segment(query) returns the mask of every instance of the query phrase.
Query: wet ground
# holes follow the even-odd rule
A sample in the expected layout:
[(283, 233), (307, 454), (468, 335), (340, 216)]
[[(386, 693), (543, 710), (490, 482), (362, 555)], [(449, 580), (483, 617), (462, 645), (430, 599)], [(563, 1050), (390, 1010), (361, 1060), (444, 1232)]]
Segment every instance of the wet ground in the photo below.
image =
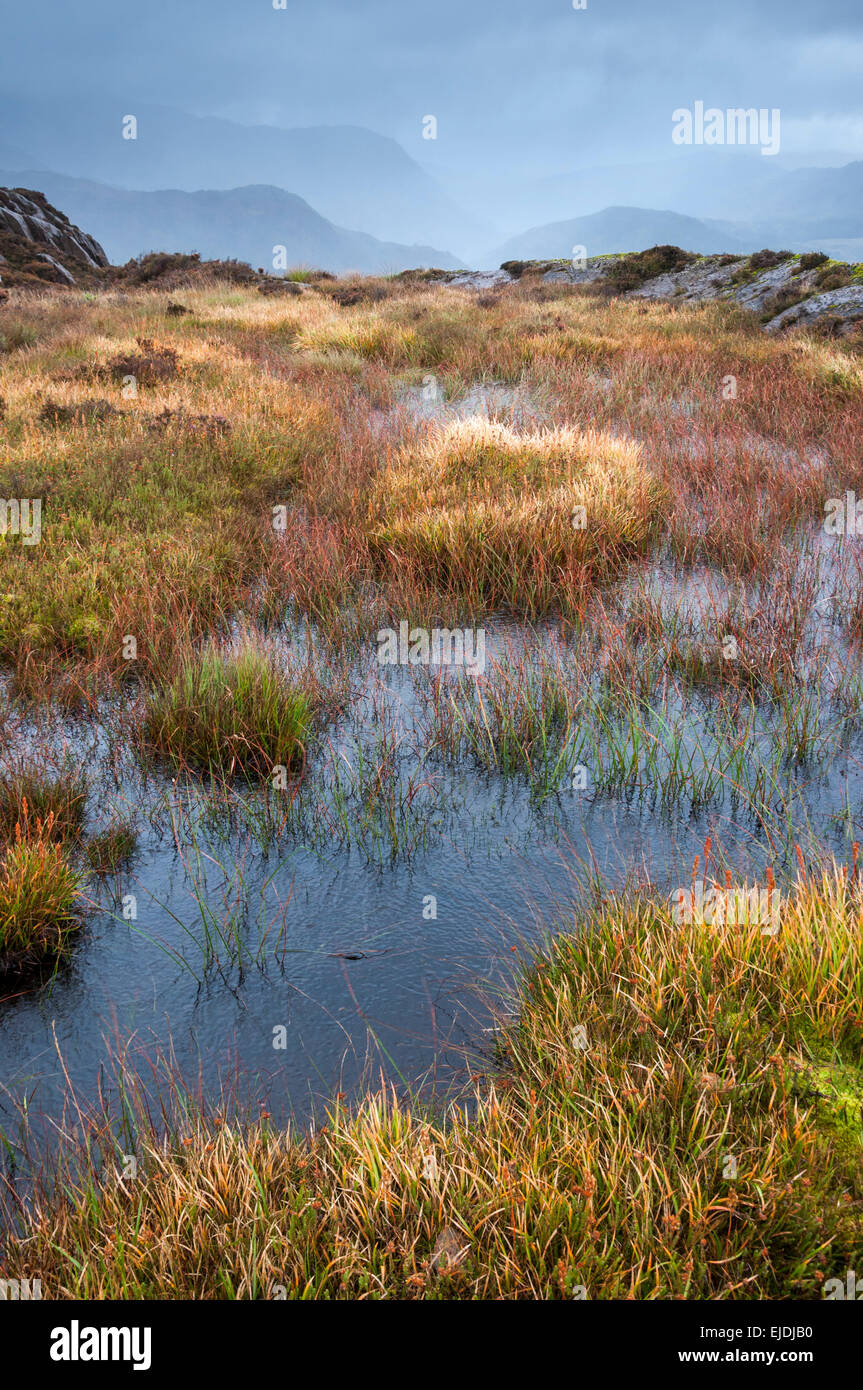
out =
[[(43, 1115), (49, 1139), (70, 1085), (83, 1101), (111, 1092), (112, 1060), (124, 1054), (141, 1068), (156, 1056), (170, 1056), (190, 1084), (213, 1096), (220, 1081), (239, 1076), (240, 1093), (264, 1103), (276, 1119), (307, 1119), (338, 1091), (350, 1095), (382, 1076), (430, 1099), (449, 1095), (488, 1054), (494, 1007), (503, 1009), (516, 955), (564, 922), (590, 874), (612, 887), (636, 880), (668, 893), (685, 881), (708, 832), (720, 839), (742, 878), (762, 878), (765, 862), (777, 863), (777, 844), (813, 838), (843, 856), (861, 829), (861, 738), (832, 731), (817, 762), (787, 768), (758, 811), (727, 784), (701, 805), (684, 791), (665, 803), (649, 776), (610, 791), (579, 741), (582, 729), (571, 730), (571, 763), (589, 761), (588, 785), (574, 788), (568, 771), (551, 794), (538, 794), (536, 784), (477, 768), (467, 757), (453, 764), (423, 749), (422, 711), (411, 671), (364, 667), (350, 712), (322, 735), (288, 824), (276, 841), (268, 833), (275, 819), (260, 793), (246, 791), (229, 819), (199, 789), (173, 784), (167, 772), (144, 774), (129, 757), (110, 753), (101, 727), (66, 723), (57, 737), (86, 767), (91, 784), (90, 823), (104, 822), (114, 810), (133, 811), (140, 845), (130, 871), (91, 884), (92, 906), (65, 968), (45, 987), (5, 999), (0, 1010), (0, 1126), (13, 1144), (24, 1112)], [(690, 748), (696, 770), (715, 756), (704, 728)], [(512, 640), (512, 629), (491, 636), (490, 661)], [(772, 758), (767, 733), (749, 759)], [(384, 765), (383, 784), (372, 794), (372, 769)], [(381, 735), (395, 751), (381, 762)]]
[[(468, 756), (445, 758), (434, 746), (421, 693), (429, 672), (377, 667), (370, 652), (357, 661), (348, 712), (319, 733), (302, 787), (286, 807), (246, 787), (228, 816), (200, 784), (175, 784), (166, 768), (144, 770), (126, 749), (110, 707), (96, 721), (59, 723), (54, 739), (86, 769), (90, 785), (89, 828), (106, 824), (115, 813), (135, 820), (139, 847), (129, 870), (90, 884), (86, 922), (62, 971), (42, 989), (16, 990), (0, 1004), (0, 1123), (9, 1167), (27, 1115), (50, 1142), (62, 1125), (70, 1089), (85, 1103), (111, 1096), (118, 1057), (146, 1071), (155, 1058), (167, 1056), (191, 1086), (212, 1097), (224, 1082), (280, 1120), (314, 1116), (338, 1092), (350, 1097), (382, 1077), (426, 1100), (449, 1097), (489, 1056), (495, 1011), (511, 1009), (507, 994), (517, 956), (572, 919), (572, 909), (589, 880), (611, 889), (637, 880), (666, 895), (686, 880), (708, 833), (721, 845), (739, 881), (761, 879), (766, 864), (792, 868), (795, 844), (817, 845), (844, 859), (863, 830), (860, 711), (843, 720), (830, 704), (840, 680), (816, 654), (825, 643), (843, 653), (836, 618), (836, 548), (819, 538), (809, 547), (815, 586), (802, 655), (822, 683), (816, 717), (820, 723), (802, 758), (779, 746), (775, 711), (759, 711), (739, 771), (727, 771), (734, 730), (717, 731), (709, 696), (681, 700), (668, 685), (642, 716), (640, 753), (625, 726), (599, 728), (589, 702), (569, 730), (554, 779), (504, 775)], [(432, 375), (404, 393), (397, 406), (419, 423), (484, 414), (515, 424), (543, 423), (542, 403), (519, 390), (487, 382), (449, 400)], [(660, 563), (634, 577), (629, 587), (652, 593), (678, 620), (695, 621), (729, 603), (730, 589), (707, 571), (679, 574)], [(549, 646), (549, 636), (495, 623), (488, 626), (489, 668)], [(301, 658), (309, 634), (300, 628), (281, 634), (285, 662)], [(577, 660), (572, 648), (554, 648), (564, 671)], [(571, 774), (584, 765), (585, 785)]]

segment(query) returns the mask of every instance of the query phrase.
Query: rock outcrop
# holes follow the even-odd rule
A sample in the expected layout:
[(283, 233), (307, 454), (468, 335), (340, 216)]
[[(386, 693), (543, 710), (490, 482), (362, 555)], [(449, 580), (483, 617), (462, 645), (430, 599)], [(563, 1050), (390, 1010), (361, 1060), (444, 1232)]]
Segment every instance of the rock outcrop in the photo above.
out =
[[(821, 254), (762, 251), (747, 257), (733, 254), (697, 256), (674, 247), (658, 247), (638, 253), (589, 257), (581, 265), (562, 261), (506, 262), (497, 272), (439, 276), (451, 288), (497, 288), (528, 276), (546, 283), (573, 284), (600, 294), (617, 294), (627, 298), (684, 303), (729, 300), (758, 315), (766, 333), (777, 333), (795, 326), (820, 328), (842, 337), (863, 328), (863, 266), (833, 261)], [(671, 266), (654, 274), (657, 264)]]
[(809, 326), (820, 323), (823, 327), (829, 322), (840, 336), (846, 335), (859, 322), (863, 321), (863, 283), (857, 286), (851, 285), (815, 294), (791, 306), (778, 314), (765, 325), (767, 332), (777, 332), (793, 326)]
[(90, 282), (109, 265), (106, 254), (97, 241), (72, 223), (39, 192), (26, 189), (0, 188), (0, 275), (4, 286), (73, 285)]

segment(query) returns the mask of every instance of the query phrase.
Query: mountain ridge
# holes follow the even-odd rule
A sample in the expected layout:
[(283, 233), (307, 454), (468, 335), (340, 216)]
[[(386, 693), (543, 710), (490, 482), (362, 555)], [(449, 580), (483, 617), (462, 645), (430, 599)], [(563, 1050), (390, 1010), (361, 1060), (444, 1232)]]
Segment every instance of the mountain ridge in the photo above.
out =
[(462, 269), (462, 263), (448, 252), (422, 244), (409, 245), (387, 241), (332, 223), (298, 195), (271, 185), (251, 185), (227, 190), (132, 190), (46, 171), (0, 171), (0, 184), (39, 187), (53, 205), (66, 209), (73, 220), (90, 228), (112, 262), (117, 264), (154, 250), (197, 252), (207, 259), (237, 259), (272, 269), (276, 247), (284, 247), (286, 265), (309, 264), (335, 271), (381, 272), (433, 265), (445, 269)]
[(588, 255), (631, 251), (634, 245), (674, 244), (705, 254), (726, 251), (743, 251), (743, 245), (732, 236), (714, 229), (702, 220), (672, 211), (617, 205), (587, 215), (534, 226), (502, 243), (485, 255), (484, 263), (500, 265), (507, 260), (569, 258), (576, 254), (576, 247), (583, 246)]
[[(226, 191), (236, 187), (261, 184), (287, 189), (305, 200), (329, 221), (398, 244), (451, 244), (468, 233), (482, 234), (482, 222), (464, 210), (393, 137), (356, 125), (278, 127), (260, 124), (244, 125), (220, 117), (194, 116), (173, 107), (128, 101), (124, 108), (106, 99), (64, 107), (61, 119), (53, 103), (13, 100), (0, 94), (0, 127), (32, 155), (31, 167), (138, 191)], [(122, 138), (123, 112), (135, 114), (135, 139)], [(20, 167), (1, 160), (4, 168)]]

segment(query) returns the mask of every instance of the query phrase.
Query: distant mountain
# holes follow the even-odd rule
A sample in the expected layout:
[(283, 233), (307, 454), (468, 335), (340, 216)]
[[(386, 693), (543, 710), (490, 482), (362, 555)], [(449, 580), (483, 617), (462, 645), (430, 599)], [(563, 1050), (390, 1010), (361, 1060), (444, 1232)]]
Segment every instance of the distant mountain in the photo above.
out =
[(257, 184), (233, 189), (186, 192), (177, 190), (135, 191), (52, 173), (33, 171), (0, 172), (0, 184), (40, 189), (52, 202), (66, 209), (70, 217), (92, 231), (115, 265), (152, 250), (197, 251), (206, 259), (236, 258), (272, 271), (274, 248), (284, 246), (286, 265), (306, 264), (333, 271), (383, 272), (425, 266), (459, 270), (461, 263), (449, 253), (427, 246), (381, 241), (365, 233), (347, 230), (323, 218), (302, 198), (275, 187)]
[(749, 207), (748, 212), (760, 220), (784, 217), (798, 222), (829, 221), (842, 225), (838, 235), (863, 236), (863, 161), (855, 161), (838, 168), (800, 168), (786, 173), (782, 181), (773, 187), (770, 197), (764, 200), (763, 206)]
[[(638, 164), (579, 169), (522, 181), (503, 191), (508, 203), (510, 226), (519, 207), (529, 209), (521, 220), (543, 225), (576, 215), (580, 218), (621, 204), (656, 210), (669, 209), (726, 232), (754, 249), (777, 245), (802, 251), (829, 239), (843, 239), (849, 243), (863, 237), (863, 163), (854, 160), (843, 165), (783, 167), (783, 156), (768, 160), (753, 150), (704, 147), (696, 150), (681, 149), (668, 159)], [(489, 187), (485, 201), (490, 210), (497, 211), (500, 191)]]
[(775, 186), (769, 199), (751, 205), (735, 223), (740, 233), (758, 240), (764, 245), (782, 245), (792, 250), (806, 249), (815, 243), (846, 244), (850, 256), (855, 245), (859, 248), (863, 234), (863, 162), (857, 161), (839, 168), (802, 168), (788, 172), (780, 186)]
[(679, 148), (667, 159), (622, 165), (599, 166), (569, 170), (530, 181), (523, 191), (543, 222), (557, 220), (575, 210), (581, 216), (612, 206), (627, 205), (658, 210), (669, 209), (701, 219), (708, 217), (732, 219), (766, 212), (785, 185), (791, 173), (757, 152), (723, 147), (703, 147), (696, 149)]
[(587, 255), (629, 251), (653, 245), (670, 244), (704, 254), (722, 251), (740, 251), (744, 249), (735, 238), (697, 219), (671, 211), (658, 211), (637, 207), (608, 207), (600, 212), (531, 228), (490, 251), (485, 259), (486, 265), (498, 265), (507, 260), (547, 258), (571, 258), (575, 247), (585, 246)]
[(35, 161), (31, 155), (18, 146), (10, 143), (4, 138), (0, 136), (0, 167), (11, 168), (30, 168), (40, 161)]
[[(0, 95), (0, 127), (4, 138), (31, 151), (28, 164), (0, 159), (3, 168), (40, 167), (129, 189), (231, 190), (237, 187), (264, 184), (286, 189), (306, 200), (328, 220), (387, 239), (457, 247), (471, 239), (486, 244), (492, 238), (487, 224), (465, 212), (395, 140), (358, 126), (326, 126), (291, 128), (240, 125), (226, 120), (193, 116), (177, 109), (145, 105), (130, 98), (125, 107), (101, 97), (85, 102), (22, 101)], [(137, 122), (136, 139), (123, 139), (123, 118), (133, 114)]]

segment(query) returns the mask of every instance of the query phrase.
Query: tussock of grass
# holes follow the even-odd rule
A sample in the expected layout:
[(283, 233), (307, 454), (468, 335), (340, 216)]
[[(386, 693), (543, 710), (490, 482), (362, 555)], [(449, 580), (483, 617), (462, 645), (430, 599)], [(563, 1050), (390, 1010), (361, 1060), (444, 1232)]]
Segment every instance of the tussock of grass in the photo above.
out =
[(36, 342), (37, 334), (33, 326), (22, 322), (7, 322), (0, 336), (0, 352), (11, 353), (31, 346)]
[(36, 767), (31, 763), (20, 761), (0, 774), (0, 840), (12, 841), (19, 823), (25, 826), (41, 822), (44, 832), (57, 841), (78, 834), (86, 809), (88, 790), (86, 778), (80, 771), (69, 768), (53, 769)]
[(81, 879), (79, 874), (66, 858), (61, 846), (55, 843), (56, 830), (50, 813), (44, 824), (38, 819), (31, 823), (25, 814), (24, 829), (17, 825), (14, 839), (0, 861), (0, 976), (22, 974), (59, 955), (80, 925), (77, 907)]
[(269, 654), (247, 644), (234, 654), (210, 649), (185, 661), (173, 682), (152, 696), (145, 715), (144, 738), (150, 747), (177, 763), (223, 773), (243, 772), (267, 778), (278, 765), (293, 769), (303, 763), (311, 721), (310, 693), (294, 685)]
[(337, 1105), (329, 1124), (306, 1143), (271, 1130), (265, 1120), (248, 1127), (210, 1122), (188, 1111), (167, 1150), (152, 1137), (142, 1141), (144, 1180), (130, 1186), (114, 1176), (68, 1183), (65, 1194), (42, 1199), (23, 1240), (11, 1240), (7, 1256), (19, 1277), (40, 1274), (49, 1295), (74, 1298), (245, 1297), (560, 1298), (584, 1288), (588, 1297), (818, 1298), (824, 1280), (858, 1266), (863, 1250), (861, 1115), (849, 1099), (859, 1095), (863, 983), (863, 896), (858, 885), (835, 871), (799, 885), (783, 908), (778, 935), (763, 935), (759, 926), (674, 925), (669, 908), (645, 899), (606, 901), (534, 963), (523, 984), (520, 1017), (500, 1038), (500, 1074), (478, 1092), (476, 1113), (438, 1126), (384, 1097), (369, 1097), (353, 1115)]
[(664, 489), (641, 462), (637, 444), (603, 435), (563, 428), (522, 432), (480, 416), (439, 427), (418, 450), (407, 449), (381, 477), (374, 503), (381, 518), (372, 532), (373, 549), (440, 587), (472, 598), (480, 612), (506, 603), (530, 617), (545, 611), (557, 601), (568, 583), (581, 589), (586, 578), (612, 574), (623, 559), (646, 548), (661, 516)]
[(417, 360), (419, 355), (416, 330), (378, 315), (368, 314), (343, 322), (338, 320), (311, 325), (303, 330), (298, 341), (298, 346), (311, 352), (344, 353), (387, 363), (390, 367), (404, 367)]
[(103, 374), (110, 378), (121, 382), (130, 377), (134, 378), (138, 386), (152, 386), (173, 378), (179, 371), (178, 353), (173, 347), (157, 345), (149, 338), (138, 338), (137, 343), (138, 351), (114, 356), (103, 370)]

